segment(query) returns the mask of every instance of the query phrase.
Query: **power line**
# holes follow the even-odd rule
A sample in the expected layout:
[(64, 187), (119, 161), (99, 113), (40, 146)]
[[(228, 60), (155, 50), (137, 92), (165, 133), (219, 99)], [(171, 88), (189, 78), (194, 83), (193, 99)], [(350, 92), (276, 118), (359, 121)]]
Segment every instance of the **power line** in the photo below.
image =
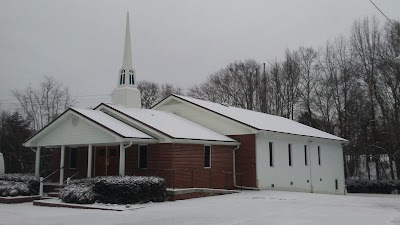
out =
[(371, 0), (369, 0), (380, 13), (394, 26), (396, 26), (392, 20), (387, 17), (379, 7)]
[[(72, 96), (70, 97), (77, 98), (93, 97), (98, 96), (111, 96), (111, 94), (96, 94), (94, 95), (86, 95)], [(16, 101), (15, 97), (14, 99), (0, 99), (0, 104), (6, 104), (7, 101)], [(101, 98), (105, 98), (107, 97), (103, 97)]]

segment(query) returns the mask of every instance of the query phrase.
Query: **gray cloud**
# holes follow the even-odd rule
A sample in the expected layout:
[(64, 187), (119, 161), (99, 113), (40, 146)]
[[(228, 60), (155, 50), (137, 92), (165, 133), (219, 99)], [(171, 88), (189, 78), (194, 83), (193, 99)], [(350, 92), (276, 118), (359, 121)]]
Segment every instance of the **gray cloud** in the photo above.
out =
[[(348, 35), (353, 20), (367, 16), (376, 15), (383, 24), (384, 19), (368, 0), (261, 0), (235, 1), (231, 0), (203, 1), (172, 0), (166, 1), (100, 1), (96, 0), (78, 1), (37, 1), (1, 0), (0, 8), (0, 100), (12, 98), (9, 89), (21, 89), (30, 83), (36, 84), (41, 80), (43, 75), (51, 75), (70, 87), (72, 94), (78, 96), (87, 95), (110, 94), (116, 84), (116, 77), (122, 62), (124, 31), (126, 10), (130, 11), (133, 58), (138, 80), (149, 80), (161, 83), (167, 82), (186, 87), (204, 81), (208, 75), (234, 60), (252, 58), (264, 62), (281, 57), (286, 48), (295, 49), (300, 46), (318, 46), (341, 34)], [(390, 18), (399, 20), (400, 1), (396, 0), (374, 0)], [(82, 100), (83, 105), (95, 105), (105, 96), (90, 101)], [(1, 108), (9, 106), (2, 101)]]

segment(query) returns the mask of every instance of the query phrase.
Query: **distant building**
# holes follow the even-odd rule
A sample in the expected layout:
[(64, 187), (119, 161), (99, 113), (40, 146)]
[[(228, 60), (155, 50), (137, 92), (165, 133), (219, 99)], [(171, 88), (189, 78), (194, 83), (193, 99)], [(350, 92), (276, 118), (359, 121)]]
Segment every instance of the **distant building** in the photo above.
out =
[(36, 175), (39, 176), (40, 149), (49, 147), (56, 151), (53, 161), (54, 170), (61, 168), (58, 181), (62, 184), (65, 178), (79, 172), (78, 177), (91, 177), (109, 175), (155, 175), (165, 178), (169, 187), (185, 188), (191, 187), (232, 188), (238, 187), (338, 194), (345, 194), (343, 150), (342, 146), (347, 140), (310, 127), (285, 118), (248, 110), (232, 107), (179, 95), (171, 95), (155, 105), (152, 109), (142, 109), (135, 71), (132, 65), (129, 14), (127, 20), (123, 63), (117, 78), (117, 86), (112, 95), (112, 104), (101, 103), (93, 110), (73, 108), (67, 110), (55, 120), (27, 140), (23, 146), (36, 148)]

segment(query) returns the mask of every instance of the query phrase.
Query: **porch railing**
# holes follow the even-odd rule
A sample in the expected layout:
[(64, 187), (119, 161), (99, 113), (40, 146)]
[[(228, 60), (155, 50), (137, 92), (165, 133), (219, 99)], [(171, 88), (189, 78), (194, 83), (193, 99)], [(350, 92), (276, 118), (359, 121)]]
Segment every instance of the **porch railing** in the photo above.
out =
[(61, 167), (51, 173), (47, 176), (45, 178), (41, 177), (40, 178), (39, 194), (42, 198), (43, 196), (43, 184), (45, 180), (46, 180), (53, 175), (65, 167)]
[[(51, 177), (53, 175), (60, 171), (60, 170), (64, 168), (65, 167), (61, 167), (59, 168), (48, 175), (49, 176), (44, 177), (40, 177), (39, 181), (40, 181), (39, 191), (39, 195), (42, 197), (43, 197), (44, 187), (44, 181)], [(69, 177), (63, 182), (66, 182), (68, 185), (70, 182), (70, 180), (78, 174), (81, 172), (79, 171), (76, 172), (76, 173)]]

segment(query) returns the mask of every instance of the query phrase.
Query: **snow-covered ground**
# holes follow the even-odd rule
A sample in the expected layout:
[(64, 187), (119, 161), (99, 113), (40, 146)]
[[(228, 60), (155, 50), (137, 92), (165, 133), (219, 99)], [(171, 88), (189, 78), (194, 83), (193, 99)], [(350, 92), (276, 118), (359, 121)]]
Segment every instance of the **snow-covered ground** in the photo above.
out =
[(393, 195), (355, 195), (341, 196), (317, 194), (270, 191), (243, 191), (242, 193), (171, 202), (145, 204), (143, 208), (130, 211), (117, 212), (111, 211), (42, 207), (26, 203), (10, 205), (0, 204), (0, 224), (38, 224), (43, 225), (52, 224), (56, 225), (69, 224), (77, 225), (82, 224), (110, 225), (137, 224), (143, 225), (186, 224), (190, 225), (199, 224), (235, 225), (266, 224), (272, 225), (276, 224), (289, 225), (293, 224), (300, 225), (306, 224), (337, 225), (348, 225), (360, 224), (365, 225), (400, 224), (400, 197)]

